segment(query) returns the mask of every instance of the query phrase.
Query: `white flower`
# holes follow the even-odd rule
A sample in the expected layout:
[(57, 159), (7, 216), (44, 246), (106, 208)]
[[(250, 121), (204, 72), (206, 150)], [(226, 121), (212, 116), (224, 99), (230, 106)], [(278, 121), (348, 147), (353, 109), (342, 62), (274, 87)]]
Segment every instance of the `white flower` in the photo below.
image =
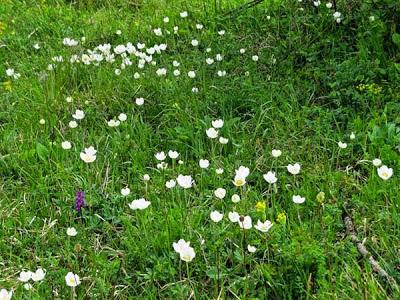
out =
[(222, 30), (218, 31), (218, 34), (221, 36), (225, 34), (225, 30)]
[(341, 17), (341, 13), (336, 11), (333, 15), (334, 18), (337, 19)]
[(130, 190), (129, 187), (124, 187), (126, 188), (122, 188), (121, 191), (121, 195), (124, 196), (128, 196), (130, 194)]
[(210, 65), (214, 63), (214, 59), (212, 58), (207, 58), (206, 61), (207, 64)]
[(47, 122), (43, 119), (40, 119), (39, 122), (39, 124), (43, 125)]
[(277, 158), (281, 156), (282, 152), (281, 150), (273, 149), (271, 152), (271, 153), (274, 158)]
[(117, 45), (114, 49), (114, 53), (118, 55), (120, 55), (126, 52), (126, 50), (127, 50), (125, 45)]
[(176, 243), (177, 242), (173, 242), (173, 247), (175, 252), (180, 253), (184, 248), (189, 247), (190, 247), (190, 242), (186, 242), (185, 240), (181, 239)]
[(194, 248), (190, 247), (190, 242), (186, 242), (185, 240), (181, 239), (176, 243), (177, 242), (173, 242), (173, 247), (175, 252), (176, 252), (181, 255), (180, 256), (181, 260), (185, 261), (186, 262), (190, 262), (195, 256)]
[(167, 16), (163, 18), (163, 22), (166, 23), (170, 22), (169, 21), (169, 16), (168, 18)]
[(180, 63), (178, 61), (174, 60), (173, 63), (174, 68), (175, 67), (179, 67), (180, 65)]
[(67, 286), (71, 287), (75, 287), (79, 285), (81, 283), (80, 278), (79, 276), (71, 272), (67, 272), (69, 273), (65, 276), (65, 279)]
[(72, 113), (72, 117), (77, 120), (80, 120), (84, 118), (85, 116), (85, 115), (84, 111), (80, 110), (77, 109), (73, 115)]
[(159, 76), (165, 76), (167, 72), (168, 71), (164, 68), (159, 68), (158, 70), (157, 68), (156, 74)]
[(237, 194), (233, 194), (231, 198), (231, 200), (233, 203), (237, 203), (240, 202), (240, 196)]
[(164, 162), (159, 163), (157, 165), (157, 169), (162, 169), (160, 170), (167, 169), (168, 165), (168, 163)]
[(193, 93), (198, 93), (199, 91), (200, 90), (196, 87), (193, 87), (192, 90)]
[(200, 158), (199, 163), (200, 168), (201, 168), (205, 169), (209, 167), (210, 164), (208, 160), (206, 159), (201, 159)]
[(369, 19), (371, 22), (375, 21), (375, 16), (370, 16)]
[(134, 79), (139, 79), (140, 78), (140, 74), (137, 72), (135, 72), (134, 75)]
[(61, 145), (64, 150), (68, 150), (71, 149), (72, 146), (70, 142), (68, 141), (63, 141), (61, 144)]
[(67, 37), (68, 38), (64, 38), (63, 41), (63, 45), (71, 47), (78, 45), (78, 41), (75, 40)]
[(123, 113), (120, 113), (118, 117), (118, 119), (122, 122), (126, 121), (127, 119), (127, 115)]
[(218, 130), (216, 130), (216, 129), (212, 127), (206, 130), (206, 134), (209, 138), (214, 139), (218, 137)]
[(66, 232), (68, 236), (70, 236), (75, 237), (77, 234), (77, 230), (73, 227), (68, 227)]
[(196, 76), (196, 75), (195, 71), (192, 70), (188, 72), (188, 76), (191, 78), (195, 78)]
[(212, 122), (212, 126), (216, 129), (222, 128), (224, 124), (224, 121), (221, 119), (216, 119), (218, 120), (213, 120)]
[(34, 49), (39, 50), (40, 49), (40, 45), (37, 43), (36, 42), (33, 46)]
[(326, 3), (326, 7), (329, 9), (332, 8), (333, 4), (331, 2), (327, 2), (329, 3)]
[(180, 13), (180, 17), (182, 18), (186, 18), (188, 15), (187, 11), (184, 11)]
[(253, 61), (257, 62), (259, 59), (259, 57), (257, 55), (253, 55), (252, 58)]
[(179, 253), (180, 255), (180, 259), (186, 262), (191, 262), (195, 256), (195, 252), (193, 248), (189, 246), (187, 247), (183, 247)]
[(74, 99), (70, 96), (69, 96), (67, 97), (66, 98), (66, 102), (71, 103), (73, 100)]
[(255, 246), (249, 245), (248, 244), (247, 248), (250, 253), (253, 253), (257, 251), (257, 248)]
[(220, 143), (223, 144), (227, 144), (229, 141), (229, 139), (222, 137), (220, 137), (219, 140)]
[(175, 76), (179, 76), (181, 74), (180, 70), (177, 69), (173, 71), (173, 75)]
[(254, 227), (258, 230), (265, 233), (269, 231), (273, 225), (269, 220), (264, 221), (266, 222), (260, 222), (262, 221), (258, 220), (256, 225)]
[(224, 69), (223, 71), (219, 70), (218, 69), (217, 74), (219, 77), (222, 77), (226, 75), (226, 71)]
[(240, 217), (239, 221), (238, 221), (240, 228), (245, 229), (251, 229), (252, 227), (252, 221), (250, 216), (246, 216), (244, 217)]
[(222, 199), (224, 198), (226, 194), (226, 190), (223, 188), (217, 188), (214, 192), (214, 194), (217, 198)]
[(177, 151), (175, 151), (169, 150), (168, 155), (171, 159), (174, 159), (178, 158), (179, 154)]
[(217, 211), (213, 211), (210, 213), (210, 217), (213, 222), (217, 223), (221, 221), (223, 217), (223, 213), (222, 215), (221, 213)]
[(107, 123), (109, 127), (118, 127), (120, 124), (120, 122), (121, 121), (112, 119), (107, 122)]
[(86, 163), (90, 163), (95, 161), (96, 159), (96, 155), (97, 151), (95, 150), (93, 146), (88, 147), (90, 148), (86, 148), (83, 150), (85, 151), (80, 153), (80, 158)]
[(31, 290), (33, 288), (32, 284), (28, 283), (25, 283), (23, 286), (25, 290)]
[(388, 168), (385, 164), (377, 169), (378, 176), (382, 179), (384, 180), (388, 180), (393, 174), (393, 170), (392, 168)]
[(240, 54), (244, 54), (246, 51), (246, 49), (242, 48), (239, 50)]
[(350, 135), (350, 139), (353, 140), (357, 137), (355, 135), (353, 131)]
[(1, 289), (0, 292), (0, 300), (10, 300), (12, 297), (13, 292), (11, 291), (12, 290), (8, 291), (5, 289)]
[(36, 282), (43, 280), (45, 276), (45, 273), (43, 269), (42, 268), (38, 268), (35, 273), (32, 273), (32, 279), (35, 283)]
[(239, 187), (244, 185), (246, 182), (246, 178), (249, 174), (250, 171), (249, 168), (242, 166), (241, 166), (236, 170), (235, 171), (235, 175), (234, 182), (233, 180), (234, 185)]
[(220, 54), (216, 54), (216, 60), (218, 61), (222, 61), (223, 60), (223, 56)]
[(275, 172), (269, 171), (267, 173), (263, 175), (263, 177), (269, 184), (273, 184), (277, 182), (277, 178)]
[(142, 210), (147, 208), (151, 203), (151, 202), (144, 199), (145, 198), (139, 198), (141, 199), (134, 200), (130, 203), (128, 204), (131, 209), (134, 210), (138, 210), (136, 209)]
[(162, 32), (161, 28), (157, 28), (152, 31), (154, 32), (156, 36), (162, 36)]
[(236, 212), (229, 212), (228, 215), (229, 220), (234, 223), (238, 222), (239, 221), (240, 215)]
[(71, 128), (76, 128), (78, 125), (76, 121), (73, 120), (69, 122), (68, 126)]
[(168, 181), (167, 181), (165, 185), (166, 187), (166, 188), (170, 189), (175, 187), (176, 185), (176, 181), (172, 179)]
[(224, 170), (223, 168), (218, 168), (214, 171), (216, 171), (216, 174), (221, 175), (219, 174), (223, 174)]
[(347, 148), (347, 143), (344, 143), (340, 141), (338, 143), (339, 148), (343, 149)]
[(122, 33), (122, 31), (120, 30), (116, 30), (116, 34), (119, 35), (123, 34)]
[(140, 97), (141, 98), (136, 98), (136, 100), (135, 101), (136, 105), (140, 106), (144, 104), (144, 98)]
[(299, 195), (293, 195), (292, 199), (294, 203), (299, 204), (300, 204), (304, 203), (306, 199), (304, 198), (306, 197), (302, 197)]
[(143, 180), (145, 181), (149, 181), (150, 180), (150, 176), (148, 174), (144, 174), (143, 176)]
[(32, 272), (30, 271), (21, 271), (19, 275), (19, 276), (18, 280), (22, 282), (27, 282), (31, 279), (32, 275)]
[(206, 48), (206, 52), (208, 53), (211, 52), (211, 48)]
[(196, 29), (200, 29), (199, 30), (203, 29), (204, 26), (201, 24), (196, 24)]
[(195, 47), (197, 47), (199, 45), (199, 41), (195, 39), (191, 41), (191, 45)]
[(378, 167), (382, 165), (382, 161), (378, 158), (376, 158), (372, 160), (372, 164), (376, 167)]
[(321, 2), (318, 0), (316, 1), (313, 2), (313, 3), (315, 7), (316, 7), (320, 6)]
[(183, 175), (179, 174), (176, 180), (179, 186), (186, 189), (189, 188), (191, 188), (194, 181), (190, 175)]
[(301, 168), (300, 164), (296, 163), (294, 164), (289, 164), (287, 167), (288, 172), (292, 174), (292, 175), (296, 175), (300, 173)]
[(155, 158), (160, 161), (164, 161), (166, 158), (166, 153), (165, 155), (164, 151), (160, 151), (162, 152), (159, 152), (155, 154)]
[(115, 75), (119, 76), (121, 74), (121, 70), (119, 69), (115, 69), (114, 74), (115, 72)]

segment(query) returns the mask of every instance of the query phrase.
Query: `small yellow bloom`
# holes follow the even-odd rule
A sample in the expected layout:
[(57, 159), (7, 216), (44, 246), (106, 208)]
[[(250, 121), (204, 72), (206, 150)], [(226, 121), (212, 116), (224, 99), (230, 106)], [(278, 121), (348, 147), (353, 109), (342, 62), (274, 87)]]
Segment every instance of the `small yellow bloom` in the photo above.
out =
[(316, 197), (317, 202), (321, 203), (320, 204), (324, 203), (325, 197), (325, 193), (321, 191), (321, 192), (318, 193)]
[(9, 79), (8, 81), (6, 81), (0, 84), (4, 85), (3, 86), (4, 90), (9, 91), (11, 91), (12, 87), (12, 83)]
[(266, 208), (266, 203), (261, 201), (258, 201), (256, 205), (256, 211), (259, 212), (264, 212)]
[(276, 221), (281, 224), (286, 224), (286, 214), (283, 212), (281, 212), (277, 214), (277, 218)]

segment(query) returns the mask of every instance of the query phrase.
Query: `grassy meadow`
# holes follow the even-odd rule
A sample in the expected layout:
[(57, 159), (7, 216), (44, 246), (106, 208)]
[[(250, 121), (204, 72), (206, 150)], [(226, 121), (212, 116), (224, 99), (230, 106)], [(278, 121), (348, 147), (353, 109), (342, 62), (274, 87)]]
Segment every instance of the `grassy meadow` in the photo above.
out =
[[(400, 2), (393, 0), (344, 1), (272, 0), (251, 3), (244, 0), (75, 0), (0, 0), (0, 300), (21, 299), (400, 299)], [(344, 217), (351, 217), (358, 240), (370, 253), (364, 258), (345, 227)], [(388, 275), (384, 277), (370, 262), (370, 254)]]

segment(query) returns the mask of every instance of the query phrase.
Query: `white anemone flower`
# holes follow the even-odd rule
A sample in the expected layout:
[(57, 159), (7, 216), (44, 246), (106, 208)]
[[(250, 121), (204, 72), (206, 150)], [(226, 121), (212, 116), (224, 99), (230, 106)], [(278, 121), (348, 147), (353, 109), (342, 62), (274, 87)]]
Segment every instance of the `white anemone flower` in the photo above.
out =
[(300, 173), (301, 167), (299, 163), (294, 163), (296, 164), (289, 164), (287, 167), (288, 172), (292, 174), (292, 175), (296, 175)]
[(96, 159), (96, 155), (97, 151), (95, 150), (93, 146), (88, 147), (90, 148), (86, 148), (83, 150), (85, 151), (80, 153), (80, 158), (86, 163), (91, 163), (95, 161)]
[(385, 164), (377, 169), (378, 176), (382, 179), (384, 180), (388, 180), (393, 174), (393, 170), (392, 168), (388, 168)]
[(42, 268), (39, 268), (35, 271), (37, 272), (32, 273), (32, 279), (35, 283), (36, 282), (40, 281), (44, 279), (46, 274)]
[(200, 168), (205, 169), (207, 169), (209, 166), (210, 165), (209, 160), (205, 159), (201, 159), (200, 158), (199, 163)]
[(223, 217), (223, 214), (218, 211), (213, 211), (210, 213), (210, 217), (213, 222), (217, 223), (221, 221)]
[(214, 139), (218, 137), (218, 130), (216, 130), (216, 129), (212, 127), (206, 130), (206, 134), (209, 138)]
[(304, 203), (306, 199), (304, 198), (306, 197), (302, 197), (299, 195), (293, 195), (292, 199), (295, 204), (300, 204)]
[(65, 279), (67, 286), (71, 287), (75, 287), (79, 285), (81, 283), (80, 278), (78, 275), (71, 272), (68, 272), (66, 276), (65, 275)]
[(82, 120), (85, 116), (85, 115), (84, 111), (77, 109), (73, 115), (72, 113), (72, 117), (77, 120)]
[(245, 229), (251, 229), (252, 227), (252, 220), (250, 216), (243, 216), (245, 217), (240, 217), (238, 222), (240, 227), (240, 228)]
[(229, 220), (234, 223), (237, 223), (239, 221), (240, 217), (240, 215), (236, 212), (229, 212), (228, 215)]
[(146, 209), (151, 203), (151, 202), (144, 199), (145, 198), (139, 198), (141, 199), (134, 200), (130, 203), (128, 204), (131, 209), (134, 210), (138, 210), (136, 209), (142, 210)]
[(180, 173), (176, 179), (177, 182), (180, 187), (187, 189), (187, 188), (191, 188), (194, 182), (192, 178), (192, 176), (188, 175), (181, 175)]
[(271, 152), (272, 156), (275, 158), (277, 158), (281, 156), (282, 155), (282, 151), (277, 149), (273, 149)]
[(219, 129), (223, 127), (224, 123), (225, 122), (221, 119), (216, 119), (218, 120), (214, 120), (212, 121), (212, 125), (215, 129)]
[(256, 225), (254, 227), (258, 230), (265, 233), (267, 232), (272, 228), (273, 224), (271, 221), (267, 220), (264, 222), (260, 222), (262, 221), (258, 220)]
[(275, 172), (269, 171), (267, 173), (263, 175), (263, 177), (265, 180), (266, 181), (270, 184), (272, 184), (276, 183), (278, 179), (277, 178)]
[(77, 234), (77, 230), (73, 227), (68, 227), (66, 231), (67, 235), (73, 237), (75, 237)]
[(226, 190), (223, 188), (218, 188), (214, 191), (214, 195), (218, 198), (222, 200), (226, 195)]

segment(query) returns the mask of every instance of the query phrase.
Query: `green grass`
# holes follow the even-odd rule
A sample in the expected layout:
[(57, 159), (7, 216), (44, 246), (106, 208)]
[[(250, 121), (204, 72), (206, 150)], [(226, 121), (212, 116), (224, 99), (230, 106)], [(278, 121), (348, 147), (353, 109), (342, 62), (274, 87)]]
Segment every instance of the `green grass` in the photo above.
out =
[[(252, 8), (231, 14), (227, 12), (246, 1), (158, 1), (154, 0), (76, 1), (20, 1), (4, 0), (0, 6), (0, 258), (0, 289), (14, 290), (14, 299), (209, 299), (400, 299), (400, 290), (375, 273), (347, 236), (342, 217), (346, 213), (351, 215), (360, 239), (385, 270), (400, 284), (400, 199), (399, 195), (400, 149), (400, 60), (397, 21), (400, 11), (398, 2), (387, 0), (385, 4), (339, 1), (336, 5), (345, 18), (338, 25), (323, 2), (318, 9), (306, 1), (266, 1)], [(114, 46), (127, 43), (168, 44), (167, 51), (153, 57), (157, 64), (138, 69), (137, 59), (117, 76), (121, 57), (112, 64), (101, 62), (99, 66), (69, 63), (72, 54), (80, 55), (100, 44), (109, 43)], [(254, 226), (258, 219), (275, 223), (270, 231), (263, 233), (253, 228), (245, 231), (227, 219), (230, 211), (251, 216)], [(46, 277), (27, 292), (17, 277), (22, 270), (35, 271), (39, 266), (46, 270)], [(180, 239), (189, 240), (197, 255), (189, 264), (181, 261), (171, 245)], [(216, 118), (225, 120), (220, 135), (229, 139), (227, 146), (208, 138), (205, 132)], [(166, 188), (165, 182), (180, 175), (192, 175), (196, 183), (192, 189)], [(178, 150), (182, 165), (167, 158), (168, 169), (158, 170), (154, 153)], [(387, 182), (381, 179), (371, 161), (379, 157), (395, 174)], [(242, 165), (251, 168), (244, 188), (235, 187), (232, 182), (237, 168)], [(88, 165), (80, 159), (80, 153), (90, 145), (98, 151), (96, 160)], [(87, 206), (78, 214), (74, 207), (77, 190), (85, 191)], [(82, 283), (73, 290), (65, 284), (65, 276), (69, 271), (79, 275)], [(84, 110), (86, 116), (74, 130), (67, 126), (77, 108)], [(152, 202), (146, 210), (131, 210), (127, 204), (141, 197)], [(122, 113), (129, 117), (118, 127), (110, 128), (106, 122)], [(83, 36), (87, 39), (75, 47), (65, 47), (61, 42), (66, 36), (78, 40)], [(277, 172), (278, 182), (271, 188), (262, 175), (271, 170)], [(289, 174), (285, 166), (296, 162), (301, 163), (301, 173), (295, 176)], [(211, 222), (210, 213), (214, 210), (224, 212), (224, 219), (218, 223)], [(221, 201), (214, 196), (214, 189), (226, 188), (226, 197)], [(22, 75), (17, 81), (6, 76), (9, 67)], [(224, 59), (207, 66), (205, 59), (222, 54)], [(298, 194), (307, 199), (303, 204), (295, 205), (291, 197)], [(209, 159), (210, 167), (204, 170), (199, 167), (199, 159)], [(79, 234), (73, 238), (66, 234), (67, 227), (75, 227)], [(276, 159), (271, 156), (271, 149), (282, 149), (282, 156)], [(156, 76), (156, 69), (167, 67), (166, 77)], [(239, 203), (231, 203), (231, 196), (236, 193), (243, 197)], [(67, 139), (73, 148), (65, 151), (60, 144)], [(128, 185), (131, 191), (129, 196), (121, 196), (121, 189)], [(51, 58), (62, 55), (65, 62), (53, 63)], [(163, 37), (156, 36), (152, 29), (163, 28)], [(137, 97), (145, 98), (144, 106), (134, 104)], [(254, 254), (247, 251), (248, 243), (258, 248)], [(197, 71), (194, 80), (186, 76), (189, 70)], [(339, 140), (348, 143), (346, 150), (338, 148)], [(258, 202), (266, 203), (265, 210), (255, 209)], [(197, 48), (189, 44), (193, 38), (201, 42)], [(188, 10), (189, 16), (183, 20), (178, 14)], [(318, 192), (325, 192), (325, 199), (317, 201)], [(217, 70), (226, 70), (226, 77), (217, 76)], [(179, 78), (172, 75), (174, 68), (181, 71)], [(224, 174), (216, 175), (216, 168), (224, 168)], [(143, 181), (144, 174), (150, 174), (150, 182)], [(197, 22), (205, 25), (203, 30), (196, 29)], [(179, 26), (179, 34), (173, 34), (174, 25)], [(134, 79), (134, 72), (143, 73), (139, 79)], [(216, 32), (223, 29), (227, 32), (222, 37)], [(172, 68), (173, 59), (182, 64)], [(163, 16), (169, 16), (169, 23), (163, 23)], [(48, 64), (55, 64), (54, 70), (48, 71)], [(38, 50), (32, 48), (36, 42), (42, 47)]]

